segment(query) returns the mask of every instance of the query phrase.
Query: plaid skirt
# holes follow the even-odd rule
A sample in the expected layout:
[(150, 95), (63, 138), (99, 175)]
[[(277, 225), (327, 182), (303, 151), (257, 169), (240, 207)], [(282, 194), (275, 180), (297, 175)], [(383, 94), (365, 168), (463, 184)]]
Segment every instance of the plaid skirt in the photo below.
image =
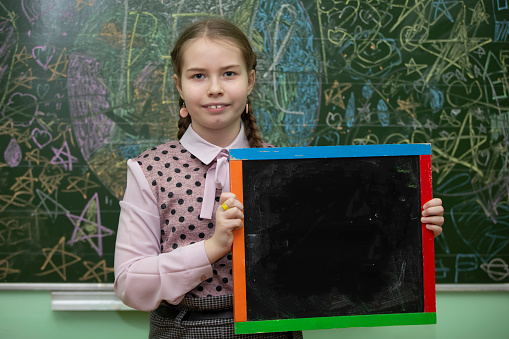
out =
[[(186, 313), (190, 311), (216, 311), (232, 309), (234, 299), (230, 296), (224, 296), (201, 298), (186, 298), (178, 305), (171, 305), (165, 302), (161, 303), (158, 309), (150, 312), (150, 330), (149, 339), (231, 339), (268, 339), (272, 338), (277, 339), (303, 339), (302, 332), (288, 332), (235, 335), (233, 318), (186, 321)], [(176, 313), (176, 317), (169, 317), (165, 316), (164, 308), (168, 308)]]

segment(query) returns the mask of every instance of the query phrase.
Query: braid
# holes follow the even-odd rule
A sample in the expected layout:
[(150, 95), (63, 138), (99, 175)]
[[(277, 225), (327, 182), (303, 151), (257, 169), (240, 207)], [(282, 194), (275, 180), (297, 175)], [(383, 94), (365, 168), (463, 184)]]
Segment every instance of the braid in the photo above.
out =
[[(178, 123), (178, 127), (179, 129), (177, 135), (178, 140), (180, 140), (188, 128), (191, 123), (191, 117), (188, 113), (187, 117), (184, 118), (180, 117)], [(179, 98), (179, 107), (185, 107), (185, 104), (182, 98)]]
[(256, 121), (256, 117), (254, 115), (249, 97), (248, 96), (249, 111), (242, 114), (242, 119), (244, 124), (246, 136), (249, 142), (250, 148), (262, 148), (263, 146), (261, 138)]

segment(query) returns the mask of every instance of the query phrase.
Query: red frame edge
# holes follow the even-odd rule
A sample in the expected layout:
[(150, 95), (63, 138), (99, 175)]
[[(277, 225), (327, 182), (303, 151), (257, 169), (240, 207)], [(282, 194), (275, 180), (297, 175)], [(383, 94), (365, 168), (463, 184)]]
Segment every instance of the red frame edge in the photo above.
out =
[[(422, 224), (423, 268), (424, 294), (424, 312), (436, 312), (436, 297), (435, 274), (434, 241), (434, 236), (433, 232), (427, 229), (425, 224)], [(420, 155), (421, 199), (421, 212), (423, 206), (427, 201), (431, 200), (433, 196), (432, 189), (431, 155)]]
[[(232, 266), (233, 280), (233, 292), (234, 314), (234, 322), (243, 322), (247, 321), (246, 291), (245, 258), (245, 253), (244, 228), (233, 232), (234, 236), (232, 252), (233, 258)], [(235, 194), (240, 202), (243, 203), (243, 185), (242, 160), (230, 160), (230, 180), (231, 192)]]

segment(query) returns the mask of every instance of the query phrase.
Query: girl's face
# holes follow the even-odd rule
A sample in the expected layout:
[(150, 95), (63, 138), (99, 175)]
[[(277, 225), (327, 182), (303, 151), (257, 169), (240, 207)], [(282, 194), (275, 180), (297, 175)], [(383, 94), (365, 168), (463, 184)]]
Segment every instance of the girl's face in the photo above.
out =
[(240, 127), (241, 115), (245, 109), (247, 97), (253, 88), (255, 80), (255, 71), (247, 69), (239, 48), (229, 42), (219, 42), (205, 38), (190, 41), (184, 48), (182, 59), (181, 77), (174, 75), (177, 88), (191, 116), (193, 129), (204, 139), (219, 146), (226, 147), (237, 137)]

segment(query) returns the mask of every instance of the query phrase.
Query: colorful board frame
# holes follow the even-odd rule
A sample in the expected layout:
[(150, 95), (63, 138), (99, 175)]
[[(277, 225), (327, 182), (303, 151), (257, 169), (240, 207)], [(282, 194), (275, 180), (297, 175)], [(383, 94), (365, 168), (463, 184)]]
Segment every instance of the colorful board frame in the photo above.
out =
[[(246, 253), (244, 228), (235, 232), (233, 248), (233, 276), (235, 333), (240, 334), (270, 332), (357, 327), (423, 324), (436, 324), (434, 245), (433, 233), (429, 231), (422, 224), (422, 270), (424, 302), (422, 312), (381, 314), (340, 315), (331, 317), (315, 316), (301, 318), (257, 320), (248, 320), (248, 303), (246, 289)], [(399, 145), (371, 145), (277, 148), (249, 149), (233, 149), (230, 153), (231, 191), (236, 194), (239, 200), (244, 204), (243, 164), (248, 161), (298, 159), (315, 159), (348, 158), (419, 156), (420, 195), (421, 209), (424, 203), (432, 198), (431, 161), (431, 144), (401, 144)], [(245, 205), (245, 211), (254, 206)]]

